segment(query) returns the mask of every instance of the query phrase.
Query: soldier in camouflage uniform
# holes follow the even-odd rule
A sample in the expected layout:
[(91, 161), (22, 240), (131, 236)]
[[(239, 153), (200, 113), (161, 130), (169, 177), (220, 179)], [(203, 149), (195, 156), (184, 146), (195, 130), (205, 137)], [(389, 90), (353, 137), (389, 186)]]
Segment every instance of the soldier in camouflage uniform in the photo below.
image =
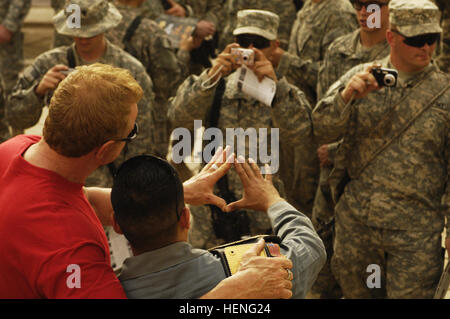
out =
[[(237, 67), (230, 53), (231, 48), (240, 46), (235, 43), (227, 46), (225, 50), (215, 61), (212, 68), (206, 70), (199, 76), (193, 75), (187, 78), (177, 91), (176, 97), (172, 100), (169, 110), (169, 118), (174, 125), (192, 130), (195, 119), (209, 122), (208, 116), (212, 108), (216, 109), (215, 101), (218, 84), (211, 87), (204, 87), (205, 80), (216, 81), (218, 71), (224, 76), (225, 86), (217, 122), (218, 128), (225, 134), (226, 128), (241, 128), (245, 130), (249, 128), (268, 128), (268, 133), (267, 141), (271, 141), (270, 128), (279, 128), (280, 143), (285, 143), (291, 145), (307, 144), (311, 142), (312, 130), (310, 119), (310, 106), (302, 92), (287, 82), (285, 78), (280, 78), (276, 83), (276, 93), (271, 106), (264, 104), (245, 94), (237, 88), (237, 82), (240, 72), (233, 72)], [(233, 34), (237, 36), (258, 36), (269, 42), (269, 46), (255, 51), (256, 60), (255, 64), (260, 66), (255, 72), (262, 72), (260, 68), (265, 67), (264, 75), (277, 79), (272, 64), (266, 58), (277, 44), (276, 38), (279, 21), (279, 17), (271, 12), (258, 10), (245, 10), (239, 12), (237, 27)], [(212, 213), (208, 207), (192, 207), (193, 223), (189, 239), (194, 247), (208, 248), (223, 243), (225, 239), (216, 237), (212, 220)], [(251, 235), (271, 232), (271, 227), (267, 215), (260, 212), (248, 211), (250, 231)], [(229, 171), (228, 176), (228, 188), (237, 200), (242, 197), (243, 190), (239, 178), (235, 171)], [(249, 143), (245, 142), (245, 152), (249, 155)], [(277, 177), (279, 189), (283, 187)]]
[[(389, 55), (390, 47), (387, 42), (385, 34), (389, 26), (389, 19), (388, 0), (379, 3), (380, 7), (380, 27), (371, 27), (367, 25), (368, 19), (372, 13), (368, 12), (366, 7), (354, 2), (354, 5), (360, 28), (351, 33), (340, 37), (331, 43), (327, 51), (319, 72), (317, 91), (319, 99), (325, 94), (329, 87), (354, 66), (383, 58)], [(321, 163), (319, 186), (316, 193), (312, 215), (312, 221), (323, 241), (327, 250), (327, 263), (321, 271), (312, 288), (310, 297), (325, 298), (336, 298), (342, 296), (342, 292), (331, 271), (330, 262), (333, 251), (334, 217), (334, 205), (329, 192), (328, 178), (333, 167), (333, 156), (339, 143), (321, 146), (321, 150), (326, 158), (325, 163)], [(374, 3), (370, 0), (360, 0), (360, 3), (368, 5)]]
[[(380, 87), (370, 71), (375, 67), (372, 62), (354, 67), (332, 86), (313, 111), (314, 133), (319, 142), (328, 143), (343, 139), (335, 158), (335, 167), (330, 178), (331, 191), (336, 204), (336, 233), (332, 269), (346, 298), (366, 298), (377, 297), (400, 298), (432, 298), (441, 274), (444, 260), (441, 244), (441, 235), (447, 218), (447, 237), (449, 233), (450, 204), (449, 161), (450, 143), (450, 80), (449, 75), (442, 72), (431, 62), (440, 31), (438, 8), (428, 0), (391, 0), (389, 5), (391, 26), (387, 33), (387, 40), (391, 47), (390, 55), (378, 62), (383, 68), (396, 68), (399, 72), (396, 88)], [(445, 243), (450, 251), (450, 236)]]
[(282, 48), (287, 49), (292, 26), (296, 17), (296, 7), (293, 1), (279, 0), (273, 0), (269, 1), (265, 0), (226, 0), (223, 4), (224, 12), (224, 18), (221, 22), (221, 32), (220, 36), (219, 49), (223, 50), (227, 45), (233, 41), (233, 31), (236, 26), (236, 17), (238, 11), (246, 9), (255, 9), (271, 11), (280, 17), (280, 24), (278, 32), (278, 37)]
[(4, 88), (7, 95), (9, 94), (17, 80), (18, 74), (22, 71), (23, 65), (23, 33), (20, 31), (25, 17), (28, 13), (31, 5), (31, 0), (2, 0), (0, 7), (0, 74), (2, 75), (4, 83)]
[[(67, 15), (63, 10), (54, 17), (55, 27), (59, 33), (73, 37), (75, 43), (68, 47), (60, 47), (46, 52), (37, 57), (30, 67), (25, 69), (13, 91), (11, 99), (7, 105), (7, 117), (10, 123), (14, 128), (23, 129), (30, 127), (37, 123), (41, 115), (43, 107), (58, 84), (66, 76), (60, 72), (67, 71), (69, 63), (69, 51), (73, 52), (75, 65), (85, 65), (98, 62), (129, 70), (133, 76), (142, 87), (144, 94), (138, 105), (139, 110), (137, 121), (140, 131), (137, 137), (119, 157), (115, 162), (115, 166), (129, 158), (141, 154), (154, 152), (154, 119), (156, 114), (152, 82), (141, 63), (133, 57), (104, 38), (104, 32), (120, 23), (122, 17), (115, 7), (104, 0), (72, 0), (72, 3), (78, 4), (85, 14), (81, 14), (81, 28), (72, 28), (66, 23)], [(95, 186), (110, 187), (112, 183), (111, 168), (104, 166), (98, 169), (88, 178), (87, 186)], [(97, 56), (91, 56), (94, 49)]]

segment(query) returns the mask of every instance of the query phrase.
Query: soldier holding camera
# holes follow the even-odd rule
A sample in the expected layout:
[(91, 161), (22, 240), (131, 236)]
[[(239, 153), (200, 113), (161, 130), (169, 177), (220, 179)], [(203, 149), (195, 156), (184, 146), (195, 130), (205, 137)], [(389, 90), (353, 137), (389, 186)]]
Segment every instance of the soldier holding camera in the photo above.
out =
[[(313, 112), (314, 135), (322, 143), (329, 143), (344, 138), (336, 154), (334, 171), (330, 177), (331, 192), (336, 205), (336, 236), (331, 266), (346, 298), (366, 298), (377, 297), (400, 298), (432, 298), (441, 274), (444, 261), (441, 243), (441, 235), (447, 218), (447, 233), (446, 248), (450, 251), (449, 222), (450, 214), (449, 210), (450, 188), (448, 177), (450, 166), (449, 156), (450, 130), (449, 112), (450, 98), (449, 76), (438, 69), (431, 60), (442, 30), (439, 24), (439, 10), (430, 0), (392, 0), (389, 5), (391, 26), (386, 35), (391, 49), (390, 55), (376, 64), (365, 64), (354, 67), (332, 86)], [(380, 268), (378, 284), (369, 281), (373, 264)]]
[[(267, 128), (269, 133), (271, 128), (279, 128), (280, 142), (292, 145), (309, 144), (312, 138), (312, 129), (310, 119), (310, 106), (303, 93), (294, 86), (288, 83), (285, 78), (278, 78), (271, 63), (267, 58), (279, 44), (277, 37), (279, 18), (276, 14), (261, 10), (243, 10), (238, 13), (237, 27), (234, 31), (237, 43), (229, 44), (213, 63), (212, 68), (206, 70), (199, 76), (192, 75), (181, 85), (169, 108), (169, 118), (174, 126), (193, 130), (194, 120), (203, 120), (207, 127), (216, 127), (222, 130), (224, 137), (227, 128), (253, 128), (257, 130)], [(190, 241), (194, 247), (207, 248), (238, 239), (243, 235), (271, 233), (271, 225), (266, 213), (261, 212), (247, 211), (233, 215), (205, 207), (191, 207), (193, 218), (193, 226), (190, 232)], [(271, 105), (267, 105), (244, 93), (237, 85), (241, 72), (235, 70), (241, 67), (240, 62), (248, 65), (246, 67), (254, 72), (259, 81), (275, 81), (276, 92)], [(238, 200), (244, 193), (236, 171), (230, 171), (226, 179), (218, 182), (218, 191), (228, 202)], [(245, 152), (249, 155), (249, 144), (245, 143)], [(278, 178), (274, 177), (274, 184), (281, 186)], [(271, 150), (267, 149), (267, 154), (271, 154)], [(266, 140), (271, 141), (270, 134)], [(239, 204), (235, 209), (240, 210)]]

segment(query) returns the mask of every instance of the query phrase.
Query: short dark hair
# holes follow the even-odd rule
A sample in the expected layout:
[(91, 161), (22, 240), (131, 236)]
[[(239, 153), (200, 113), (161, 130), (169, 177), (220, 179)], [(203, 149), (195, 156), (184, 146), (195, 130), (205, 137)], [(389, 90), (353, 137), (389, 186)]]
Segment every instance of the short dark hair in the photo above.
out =
[(123, 233), (132, 246), (137, 249), (144, 250), (163, 244), (167, 244), (176, 233), (177, 224), (184, 206), (183, 186), (176, 170), (166, 161), (160, 158), (153, 156), (142, 155), (129, 159), (120, 166), (115, 176), (111, 194), (111, 199), (115, 218)]

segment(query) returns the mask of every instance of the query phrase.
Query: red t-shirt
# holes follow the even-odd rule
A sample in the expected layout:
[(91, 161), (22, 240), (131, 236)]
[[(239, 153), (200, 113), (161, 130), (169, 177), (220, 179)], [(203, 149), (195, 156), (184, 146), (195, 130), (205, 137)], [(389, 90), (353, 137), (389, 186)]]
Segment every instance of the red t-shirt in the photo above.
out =
[(100, 221), (84, 195), (81, 184), (72, 183), (56, 173), (31, 165), (21, 156), (29, 147), (40, 140), (40, 136), (28, 136), (22, 135), (11, 139), (0, 145), (0, 298), (126, 298), (125, 293), (111, 267), (108, 243)]

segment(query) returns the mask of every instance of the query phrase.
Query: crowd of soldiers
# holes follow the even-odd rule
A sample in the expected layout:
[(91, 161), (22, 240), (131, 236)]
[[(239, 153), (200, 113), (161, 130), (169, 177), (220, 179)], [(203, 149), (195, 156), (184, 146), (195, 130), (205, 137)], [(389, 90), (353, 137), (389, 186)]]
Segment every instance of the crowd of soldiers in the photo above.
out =
[[(328, 259), (310, 293), (312, 298), (369, 297), (431, 297), (442, 270), (441, 235), (447, 218), (446, 230), (449, 237), (449, 128), (450, 6), (447, 0), (331, 0), (282, 1), (278, 0), (113, 0), (51, 0), (55, 30), (53, 48), (35, 58), (30, 66), (23, 67), (23, 37), (21, 27), (31, 5), (31, 0), (4, 0), (0, 12), (0, 69), (2, 98), (0, 102), (0, 142), (36, 124), (59, 83), (73, 67), (99, 62), (128, 69), (144, 90), (144, 94), (138, 105), (139, 134), (114, 163), (100, 168), (88, 179), (87, 186), (111, 187), (115, 168), (126, 159), (142, 154), (153, 154), (170, 159), (171, 141), (169, 136), (175, 127), (184, 127), (193, 132), (195, 119), (224, 131), (228, 128), (280, 128), (279, 148), (280, 168), (273, 181), (282, 195), (312, 220), (327, 249)], [(419, 35), (441, 33), (440, 43), (428, 43), (427, 47), (437, 47), (430, 65), (417, 74), (399, 74), (398, 87), (370, 92), (369, 96), (358, 96), (356, 91), (348, 101), (342, 100), (340, 93), (347, 91), (349, 82), (375, 62), (390, 70), (397, 54), (387, 36), (394, 24), (399, 33), (403, 25), (410, 35), (403, 33), (408, 39)], [(193, 247), (208, 248), (248, 235), (272, 232), (267, 215), (251, 211), (240, 211), (225, 217), (213, 207), (192, 207), (193, 225), (189, 235)], [(270, 107), (246, 95), (235, 85), (238, 75), (230, 57), (230, 48), (242, 46), (246, 35), (252, 36), (257, 66), (254, 71), (276, 81), (276, 95)], [(167, 34), (154, 20), (163, 14), (195, 18), (198, 22), (194, 33), (174, 48)], [(218, 194), (232, 202), (244, 195), (237, 173), (231, 171), (217, 186)], [(368, 264), (382, 265), (384, 289), (372, 290), (365, 288)], [(69, 2), (81, 7), (81, 28), (69, 28), (66, 22), (70, 13), (64, 9)], [(412, 108), (410, 104), (418, 105), (419, 114), (402, 134), (392, 137), (396, 129), (407, 121), (402, 115)], [(379, 26), (374, 28), (369, 25), (369, 4), (379, 5)], [(181, 176), (186, 180), (191, 173), (185, 164), (176, 164)], [(217, 78), (216, 83), (208, 88), (203, 84)], [(433, 105), (423, 111), (419, 109), (432, 101)], [(386, 144), (377, 154), (377, 143)], [(258, 47), (255, 36), (263, 39)], [(416, 24), (417, 30), (406, 27)], [(402, 104), (405, 99), (414, 103)]]

